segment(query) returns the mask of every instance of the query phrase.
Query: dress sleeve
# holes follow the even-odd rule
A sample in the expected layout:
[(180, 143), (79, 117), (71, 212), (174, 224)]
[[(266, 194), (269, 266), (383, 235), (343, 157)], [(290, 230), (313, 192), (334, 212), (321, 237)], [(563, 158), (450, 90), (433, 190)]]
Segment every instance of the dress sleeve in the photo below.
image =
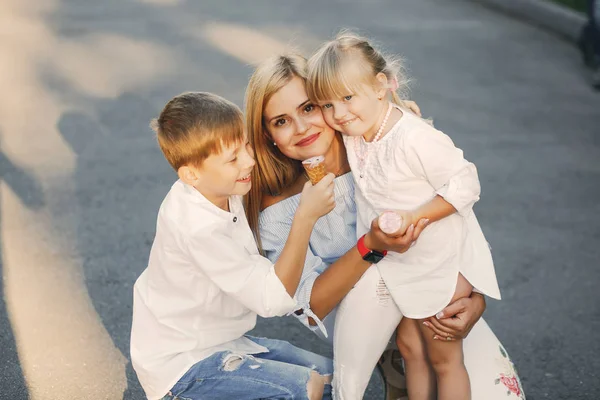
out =
[[(315, 281), (319, 276), (328, 266), (322, 259), (314, 254), (309, 246), (306, 256), (302, 277), (295, 295), (295, 299), (297, 303), (296, 309), (290, 315), (294, 316), (304, 325), (308, 328), (313, 331), (320, 329), (324, 336), (328, 336), (327, 330), (322, 322), (313, 312), (310, 307), (311, 294)], [(290, 231), (292, 220), (283, 216), (276, 221), (262, 221), (260, 225), (260, 231), (263, 250), (270, 261), (274, 263), (280, 256)], [(317, 325), (313, 326), (309, 324), (309, 317), (313, 319)]]
[(268, 259), (257, 254), (250, 253), (245, 247), (238, 244), (228, 235), (220, 230), (207, 228), (193, 236), (188, 242), (188, 251), (195, 265), (213, 282), (223, 291), (237, 300), (246, 307), (265, 318), (284, 315), (294, 310), (296, 306), (296, 302), (287, 292), (283, 284), (275, 273), (274, 266)]
[(408, 165), (416, 176), (426, 179), (432, 186), (438, 195), (442, 196), (447, 201), (463, 216), (467, 216), (472, 210), (473, 205), (479, 200), (480, 186), (476, 166), (464, 158), (462, 150), (456, 147), (450, 138), (442, 132), (430, 127), (407, 132), (403, 148)]

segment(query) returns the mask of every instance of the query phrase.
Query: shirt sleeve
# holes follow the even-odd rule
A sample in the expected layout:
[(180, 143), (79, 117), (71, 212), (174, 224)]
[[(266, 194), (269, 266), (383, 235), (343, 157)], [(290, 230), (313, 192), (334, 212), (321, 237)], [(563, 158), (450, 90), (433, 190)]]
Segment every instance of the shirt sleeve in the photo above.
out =
[(275, 272), (273, 263), (264, 257), (250, 252), (243, 246), (235, 242), (229, 235), (216, 229), (203, 229), (202, 233), (194, 235), (188, 244), (188, 250), (194, 262), (208, 278), (224, 292), (257, 314), (265, 318), (285, 315), (296, 308), (296, 302), (287, 292), (283, 284)]
[[(302, 277), (295, 295), (295, 299), (297, 303), (296, 311), (303, 310), (299, 313), (293, 312), (289, 314), (294, 316), (304, 325), (308, 328), (313, 331), (320, 329), (324, 336), (328, 337), (327, 331), (323, 323), (314, 313), (310, 307), (310, 301), (313, 287), (316, 280), (323, 271), (327, 268), (327, 264), (319, 257), (314, 254), (309, 246), (306, 256)], [(292, 220), (282, 217), (280, 220), (261, 223), (260, 230), (262, 245), (266, 256), (274, 263), (280, 256), (291, 228)], [(317, 325), (315, 326), (309, 324), (309, 317), (313, 319)]]
[(473, 205), (479, 200), (480, 186), (476, 166), (464, 158), (462, 150), (456, 147), (450, 138), (442, 132), (432, 128), (426, 129), (417, 129), (406, 133), (404, 149), (406, 160), (411, 170), (419, 177), (426, 179), (432, 186), (437, 194), (453, 205), (460, 215), (467, 216), (472, 210)]

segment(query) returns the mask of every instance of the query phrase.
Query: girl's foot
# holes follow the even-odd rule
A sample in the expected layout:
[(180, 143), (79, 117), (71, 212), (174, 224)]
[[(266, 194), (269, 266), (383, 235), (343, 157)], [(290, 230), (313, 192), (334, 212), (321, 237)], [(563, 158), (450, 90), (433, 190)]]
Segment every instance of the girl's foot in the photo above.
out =
[(377, 365), (377, 367), (384, 383), (385, 396), (385, 400), (408, 400), (408, 396), (406, 386), (406, 382), (402, 359), (399, 351), (395, 349), (389, 349), (384, 351)]

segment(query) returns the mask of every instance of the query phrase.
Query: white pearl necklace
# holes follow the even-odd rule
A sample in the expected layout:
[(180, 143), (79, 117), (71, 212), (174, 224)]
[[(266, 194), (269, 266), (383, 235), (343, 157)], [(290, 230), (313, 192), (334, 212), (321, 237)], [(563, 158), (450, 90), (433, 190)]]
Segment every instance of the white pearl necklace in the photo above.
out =
[[(363, 151), (360, 141), (361, 137), (357, 136), (354, 139), (354, 147), (355, 153), (358, 159), (359, 174), (361, 179), (363, 176), (362, 172), (364, 168), (366, 159), (368, 155), (368, 147), (365, 146), (365, 150)], [(373, 143), (379, 141), (384, 130), (390, 115), (393, 107), (391, 103), (389, 103), (388, 109), (384, 118), (372, 142)]]

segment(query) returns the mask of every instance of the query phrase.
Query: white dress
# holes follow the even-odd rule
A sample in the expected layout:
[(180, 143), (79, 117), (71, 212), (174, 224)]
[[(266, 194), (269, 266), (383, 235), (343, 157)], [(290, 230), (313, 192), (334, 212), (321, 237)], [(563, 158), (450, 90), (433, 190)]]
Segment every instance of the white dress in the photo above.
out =
[[(454, 294), (459, 271), (478, 290), (493, 298), (501, 299), (489, 246), (472, 209), (473, 204), (479, 200), (480, 186), (475, 165), (464, 159), (462, 151), (454, 146), (450, 138), (410, 112), (403, 110), (403, 116), (379, 142), (366, 143), (362, 137), (344, 136), (349, 162), (355, 178), (357, 211), (357, 238), (368, 232), (372, 220), (386, 210), (412, 210), (428, 202), (438, 194), (456, 208), (458, 212), (426, 227), (413, 247), (403, 254), (391, 252), (377, 264), (381, 275), (393, 298), (403, 315), (410, 318), (425, 318), (434, 315), (448, 305)], [(359, 153), (363, 162), (359, 163)]]

